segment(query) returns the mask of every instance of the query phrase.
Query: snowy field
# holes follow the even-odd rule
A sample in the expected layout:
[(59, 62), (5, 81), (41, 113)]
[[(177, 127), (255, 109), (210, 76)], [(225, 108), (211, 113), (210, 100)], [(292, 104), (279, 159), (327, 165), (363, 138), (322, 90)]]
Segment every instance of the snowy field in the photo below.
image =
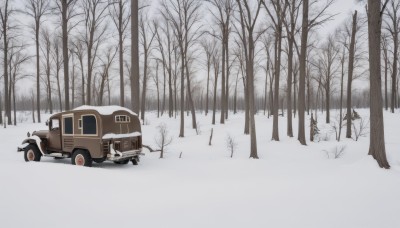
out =
[[(272, 120), (260, 114), (256, 118), (259, 161), (249, 159), (249, 136), (243, 135), (244, 114), (232, 115), (225, 125), (211, 126), (211, 116), (198, 115), (201, 132), (199, 136), (191, 127), (190, 117), (186, 117), (185, 138), (177, 138), (179, 131), (179, 119), (157, 118), (154, 113), (147, 113), (147, 125), (142, 127), (144, 144), (155, 146), (154, 140), (159, 123), (165, 123), (174, 139), (163, 159), (159, 159), (159, 154), (146, 151), (139, 166), (126, 165), (122, 166), (111, 163), (96, 164), (91, 168), (72, 166), (69, 159), (59, 160), (44, 157), (40, 163), (25, 163), (22, 153), (17, 153), (16, 148), (26, 136), (27, 132), (47, 128), (44, 124), (21, 124), (17, 127), (0, 128), (0, 227), (50, 227), (121, 227), (228, 228), (258, 227), (287, 228), (400, 228), (400, 114), (384, 113), (385, 119), (386, 147), (392, 170), (382, 170), (368, 154), (369, 136), (360, 138), (358, 142), (345, 138), (338, 144), (330, 125), (322, 124), (325, 115), (319, 115), (319, 127), (321, 131), (321, 141), (301, 147), (295, 138), (286, 138), (286, 118), (280, 117), (280, 142), (271, 142)], [(225, 143), (228, 134), (234, 138), (238, 145), (232, 159)], [(345, 146), (344, 155), (334, 160), (332, 151)], [(30, 114), (19, 113), (19, 119), (30, 121)], [(215, 128), (212, 146), (208, 145), (211, 128)], [(359, 110), (360, 115), (367, 119), (369, 110)], [(297, 136), (297, 119), (294, 119), (294, 132)], [(331, 118), (335, 119), (336, 113)]]

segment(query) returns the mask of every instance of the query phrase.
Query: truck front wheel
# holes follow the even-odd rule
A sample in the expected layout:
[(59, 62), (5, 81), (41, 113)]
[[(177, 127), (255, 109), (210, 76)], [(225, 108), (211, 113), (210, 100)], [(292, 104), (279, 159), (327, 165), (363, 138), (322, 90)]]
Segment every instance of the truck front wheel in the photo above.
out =
[(89, 153), (85, 150), (77, 149), (73, 154), (71, 158), (71, 161), (73, 165), (82, 166), (91, 167), (92, 165), (92, 159)]
[(26, 162), (33, 161), (39, 162), (41, 159), (42, 154), (41, 153), (37, 147), (36, 145), (30, 144), (24, 149), (24, 158)]

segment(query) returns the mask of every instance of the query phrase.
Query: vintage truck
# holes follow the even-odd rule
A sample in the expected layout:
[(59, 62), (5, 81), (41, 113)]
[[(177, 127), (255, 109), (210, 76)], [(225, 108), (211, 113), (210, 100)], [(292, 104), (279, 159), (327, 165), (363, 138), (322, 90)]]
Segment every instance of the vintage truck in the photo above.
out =
[(142, 155), (142, 142), (141, 125), (137, 115), (129, 109), (118, 106), (81, 106), (73, 110), (52, 115), (47, 122), (48, 130), (36, 131), (30, 136), (28, 132), (28, 138), (23, 141), (22, 145), (18, 147), (18, 151), (24, 152), (24, 157), (25, 161), (40, 161), (42, 156), (46, 157), (63, 158), (71, 158), (72, 164), (82, 166), (92, 166), (92, 162), (101, 163), (105, 161), (112, 161), (117, 164), (127, 164), (130, 160), (133, 165), (137, 165), (139, 161), (139, 155)]

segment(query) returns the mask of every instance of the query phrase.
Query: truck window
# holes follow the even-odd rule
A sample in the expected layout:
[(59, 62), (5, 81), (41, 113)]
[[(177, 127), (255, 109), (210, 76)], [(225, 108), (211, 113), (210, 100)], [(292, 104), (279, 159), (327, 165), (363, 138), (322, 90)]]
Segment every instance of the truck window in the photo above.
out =
[(64, 134), (73, 134), (73, 118), (71, 117), (67, 117), (63, 118), (64, 120)]
[(88, 135), (96, 135), (97, 133), (97, 124), (95, 116), (89, 115), (87, 116), (82, 116), (82, 133)]
[(52, 130), (58, 130), (59, 128), (59, 119), (51, 119), (50, 128)]
[(125, 115), (116, 115), (115, 118), (115, 122), (118, 123), (129, 123), (130, 121), (130, 117)]

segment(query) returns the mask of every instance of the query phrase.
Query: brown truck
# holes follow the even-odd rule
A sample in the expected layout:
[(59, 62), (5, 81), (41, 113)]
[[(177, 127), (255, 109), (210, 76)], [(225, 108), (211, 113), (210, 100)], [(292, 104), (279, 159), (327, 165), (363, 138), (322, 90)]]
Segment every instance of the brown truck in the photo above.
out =
[(117, 164), (127, 164), (130, 160), (134, 166), (138, 164), (142, 149), (142, 138), (140, 121), (135, 113), (128, 109), (117, 106), (82, 106), (73, 110), (52, 115), (47, 123), (49, 129), (42, 131), (35, 131), (24, 140), (18, 151), (23, 151), (25, 161), (40, 161), (41, 157), (67, 158), (71, 158), (72, 165), (91, 166), (93, 161), (97, 163), (101, 163), (105, 161), (112, 161)]

